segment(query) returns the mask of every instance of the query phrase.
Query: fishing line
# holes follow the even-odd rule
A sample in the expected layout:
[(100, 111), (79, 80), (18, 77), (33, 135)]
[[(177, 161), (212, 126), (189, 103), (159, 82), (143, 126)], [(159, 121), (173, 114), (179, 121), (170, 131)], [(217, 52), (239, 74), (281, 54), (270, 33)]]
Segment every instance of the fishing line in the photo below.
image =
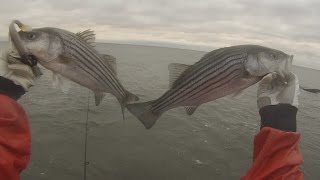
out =
[(89, 118), (90, 104), (90, 90), (88, 93), (87, 108), (87, 112), (85, 126), (85, 133), (84, 148), (84, 163), (83, 161), (84, 169), (84, 180), (86, 180), (87, 174), (86, 176), (87, 168), (87, 164), (88, 166), (89, 162), (87, 162), (87, 145), (88, 129), (88, 122)]

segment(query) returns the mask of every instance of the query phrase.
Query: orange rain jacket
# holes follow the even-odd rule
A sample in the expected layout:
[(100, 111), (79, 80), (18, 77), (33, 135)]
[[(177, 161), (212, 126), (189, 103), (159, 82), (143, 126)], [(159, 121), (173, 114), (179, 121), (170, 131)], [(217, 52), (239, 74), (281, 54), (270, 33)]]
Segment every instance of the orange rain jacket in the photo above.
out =
[(303, 180), (303, 174), (299, 168), (299, 165), (302, 163), (303, 159), (299, 149), (300, 134), (295, 132), (287, 132), (272, 128), (268, 127), (264, 127), (255, 137), (254, 143), (253, 162), (251, 166), (244, 176), (240, 180)]
[[(262, 179), (269, 180), (281, 180), (285, 179), (291, 180), (302, 179), (303, 175), (298, 166), (302, 163), (302, 157), (298, 147), (300, 138), (300, 134), (295, 132), (286, 132), (268, 127), (264, 127), (256, 136), (254, 142), (254, 157), (252, 166), (241, 179), (244, 180), (258, 180)], [(30, 133), (28, 120), (24, 110), (16, 101), (4, 95), (0, 95), (0, 180), (19, 180), (21, 171), (25, 169), (28, 163), (30, 156)]]
[(24, 110), (16, 101), (4, 95), (0, 95), (0, 180), (19, 180), (20, 175), (21, 171), (25, 169), (28, 163), (30, 156), (30, 133), (28, 120)]

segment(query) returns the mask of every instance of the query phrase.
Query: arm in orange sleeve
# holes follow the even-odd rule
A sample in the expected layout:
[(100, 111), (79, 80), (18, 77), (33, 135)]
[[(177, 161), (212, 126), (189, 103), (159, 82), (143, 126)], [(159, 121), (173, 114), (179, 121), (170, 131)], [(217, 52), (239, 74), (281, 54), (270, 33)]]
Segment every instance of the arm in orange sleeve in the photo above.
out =
[[(18, 87), (9, 80), (0, 77), (0, 180), (19, 180), (21, 171), (26, 168), (30, 157), (30, 133), (28, 120), (24, 110), (14, 99), (18, 98), (25, 92), (22, 88), (18, 86)], [(14, 93), (13, 91), (18, 91)]]
[(298, 180), (303, 179), (303, 174), (299, 167), (303, 160), (302, 156), (299, 149), (300, 137), (300, 133), (295, 132), (296, 130), (296, 118), (297, 108), (287, 104), (278, 104), (280, 105), (267, 106), (260, 109), (261, 121), (261, 131), (255, 136), (254, 143), (253, 161), (251, 166), (244, 176), (240, 179), (245, 180), (267, 179), (278, 180)]

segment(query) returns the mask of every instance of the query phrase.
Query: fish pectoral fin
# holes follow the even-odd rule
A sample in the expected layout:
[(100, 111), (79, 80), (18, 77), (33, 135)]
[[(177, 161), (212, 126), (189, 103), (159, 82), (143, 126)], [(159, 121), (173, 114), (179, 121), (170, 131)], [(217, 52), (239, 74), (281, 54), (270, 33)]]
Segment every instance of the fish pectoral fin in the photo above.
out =
[(52, 79), (52, 83), (55, 88), (60, 88), (62, 91), (63, 92), (67, 94), (71, 86), (71, 84), (69, 80), (63, 77), (63, 76), (59, 74), (53, 73)]
[(117, 75), (117, 71), (116, 58), (113, 56), (105, 54), (102, 54), (103, 58), (107, 61), (115, 75)]
[(125, 94), (126, 94), (124, 98), (121, 98), (117, 97), (118, 100), (121, 106), (122, 113), (123, 117), (123, 121), (125, 119), (124, 116), (124, 111), (126, 107), (128, 104), (128, 103), (136, 101), (140, 100), (139, 99), (139, 97), (132, 93), (126, 90), (125, 89)]
[(101, 102), (102, 100), (105, 96), (105, 94), (101, 93), (95, 93), (95, 105), (98, 106)]
[(192, 115), (199, 106), (186, 106), (184, 107), (186, 112), (188, 115)]
[(95, 36), (94, 31), (93, 31), (89, 29), (87, 29), (87, 30), (76, 33), (76, 35), (82, 39), (93, 47), (95, 46)]
[(172, 88), (175, 82), (186, 70), (192, 66), (192, 65), (181, 64), (177, 63), (172, 63), (168, 65), (169, 75), (169, 88)]

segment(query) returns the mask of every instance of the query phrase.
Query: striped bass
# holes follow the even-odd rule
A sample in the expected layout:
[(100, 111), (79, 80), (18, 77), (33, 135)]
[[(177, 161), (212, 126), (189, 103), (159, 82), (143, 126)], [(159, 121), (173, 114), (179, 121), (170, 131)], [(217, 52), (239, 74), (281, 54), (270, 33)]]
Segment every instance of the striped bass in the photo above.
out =
[[(115, 59), (113, 56), (101, 54), (96, 50), (94, 48), (94, 42), (95, 36), (91, 30), (88, 30), (74, 34), (74, 33), (61, 29), (48, 27), (44, 28), (33, 29), (28, 31), (10, 32), (10, 36), (15, 36), (18, 34), (19, 38), (15, 37), (10, 38), (17, 40), (11, 43), (18, 48), (23, 46), (28, 55), (34, 57), (40, 64), (54, 73), (54, 83), (63, 86), (64, 80), (62, 76), (79, 84), (92, 90), (95, 94), (96, 105), (99, 105), (105, 93), (110, 93), (115, 96), (121, 105), (122, 114), (128, 102), (138, 100), (137, 96), (131, 93), (124, 88), (117, 77), (116, 64)], [(10, 29), (10, 31), (17, 31), (14, 29)], [(16, 52), (12, 52), (12, 54), (16, 54)]]
[(285, 81), (285, 75), (290, 71), (292, 63), (293, 56), (288, 55), (278, 50), (256, 45), (239, 45), (217, 49), (210, 52), (205, 55), (197, 62), (193, 65), (189, 65), (173, 63), (169, 65), (169, 71), (170, 81), (169, 83), (170, 89), (159, 98), (155, 100), (147, 102), (130, 104), (127, 106), (128, 110), (140, 120), (147, 129), (151, 128), (159, 117), (165, 112), (173, 108), (184, 106), (188, 115), (192, 115), (198, 106), (204, 103), (235, 93), (237, 93), (260, 81), (262, 77), (271, 72), (277, 72)]

